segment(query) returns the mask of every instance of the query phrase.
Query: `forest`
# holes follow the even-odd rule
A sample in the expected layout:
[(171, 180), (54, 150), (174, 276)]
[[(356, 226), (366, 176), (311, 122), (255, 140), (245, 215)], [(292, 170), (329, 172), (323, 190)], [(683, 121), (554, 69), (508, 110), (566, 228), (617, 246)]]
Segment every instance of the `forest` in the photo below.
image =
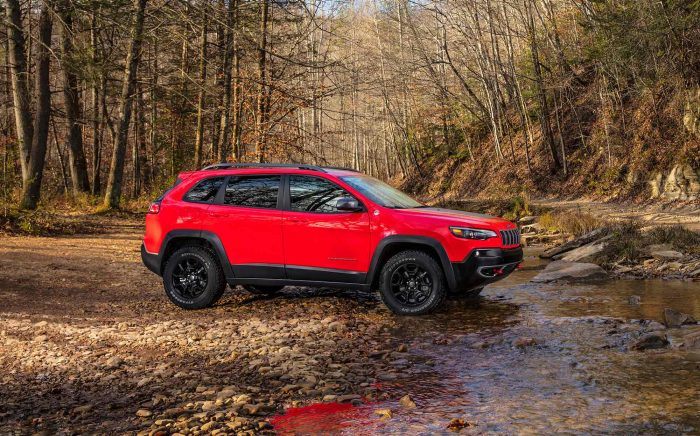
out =
[(647, 197), (663, 195), (647, 187), (656, 178), (658, 192), (670, 178), (685, 185), (682, 198), (693, 199), (700, 163), (700, 0), (370, 0), (355, 2), (336, 0), (273, 1), (269, 0), (4, 0), (0, 5), (4, 22), (0, 30), (0, 150), (2, 162), (2, 201), (6, 209), (35, 209), (56, 199), (108, 209), (120, 208), (134, 199), (154, 197), (180, 173), (216, 162), (297, 162), (351, 167), (401, 186), (422, 197), (533, 194)]

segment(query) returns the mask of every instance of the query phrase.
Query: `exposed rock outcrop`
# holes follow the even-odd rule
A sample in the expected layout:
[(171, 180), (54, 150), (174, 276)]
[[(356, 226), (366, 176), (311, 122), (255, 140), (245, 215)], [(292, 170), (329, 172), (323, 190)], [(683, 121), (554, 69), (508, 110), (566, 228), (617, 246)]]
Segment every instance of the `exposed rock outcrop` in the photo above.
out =
[(607, 272), (597, 264), (589, 263), (569, 262), (561, 260), (549, 263), (545, 269), (531, 280), (531, 281), (542, 283), (558, 281), (576, 281), (599, 280), (607, 277)]
[(665, 176), (660, 172), (655, 174), (649, 181), (651, 193), (651, 198), (657, 198), (671, 200), (694, 200), (700, 198), (700, 176), (698, 170), (687, 164), (681, 164), (673, 167), (669, 173)]

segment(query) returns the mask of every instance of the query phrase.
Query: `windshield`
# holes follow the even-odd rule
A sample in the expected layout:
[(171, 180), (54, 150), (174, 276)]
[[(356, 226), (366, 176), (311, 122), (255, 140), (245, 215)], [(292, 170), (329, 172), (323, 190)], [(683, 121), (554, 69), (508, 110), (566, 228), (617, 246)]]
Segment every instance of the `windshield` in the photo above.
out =
[(406, 194), (377, 179), (371, 177), (359, 176), (345, 176), (341, 177), (342, 180), (357, 190), (372, 201), (384, 207), (395, 208), (399, 209), (420, 207), (423, 205)]

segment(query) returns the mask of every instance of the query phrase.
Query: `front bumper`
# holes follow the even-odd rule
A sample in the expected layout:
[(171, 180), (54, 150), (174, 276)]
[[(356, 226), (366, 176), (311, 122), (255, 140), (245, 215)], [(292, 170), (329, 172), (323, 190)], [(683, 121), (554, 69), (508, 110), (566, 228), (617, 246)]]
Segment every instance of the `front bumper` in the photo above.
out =
[(141, 255), (142, 261), (147, 268), (156, 274), (161, 275), (161, 260), (159, 254), (152, 254), (147, 252), (143, 243), (141, 246)]
[(521, 247), (510, 249), (502, 249), (498, 248), (490, 249), (477, 249), (471, 252), (463, 262), (453, 262), (452, 265), (455, 278), (455, 287), (452, 291), (468, 291), (472, 289), (478, 288), (502, 279), (506, 277), (516, 269), (523, 259), (523, 251)]

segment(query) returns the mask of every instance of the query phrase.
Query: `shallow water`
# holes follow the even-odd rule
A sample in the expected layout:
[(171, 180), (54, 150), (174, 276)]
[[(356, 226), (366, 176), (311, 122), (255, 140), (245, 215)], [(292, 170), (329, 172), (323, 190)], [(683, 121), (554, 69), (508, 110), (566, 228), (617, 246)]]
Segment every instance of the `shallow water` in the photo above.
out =
[[(610, 281), (594, 284), (533, 284), (528, 281), (544, 263), (529, 252), (524, 268), (505, 280), (488, 288), (478, 302), (454, 301), (440, 313), (428, 317), (398, 318), (398, 326), (392, 333), (399, 342), (408, 344), (410, 357), (416, 364), (398, 381), (378, 386), (378, 390), (394, 398), (409, 394), (418, 407), (406, 410), (395, 400), (368, 403), (358, 407), (327, 408), (321, 411), (311, 408), (296, 410), (275, 427), (282, 433), (336, 433), (359, 434), (387, 433), (422, 434), (448, 433), (447, 426), (452, 418), (462, 418), (470, 424), (462, 432), (487, 433), (700, 433), (700, 353), (674, 349), (674, 332), (668, 332), (673, 346), (665, 351), (630, 352), (627, 346), (640, 328), (639, 319), (663, 320), (663, 308), (669, 307), (700, 317), (700, 283), (660, 281)], [(514, 344), (521, 338), (533, 338), (537, 345), (520, 347)], [(378, 409), (391, 409), (392, 419), (382, 419), (373, 412)], [(632, 295), (641, 297), (639, 304), (629, 304)]]

